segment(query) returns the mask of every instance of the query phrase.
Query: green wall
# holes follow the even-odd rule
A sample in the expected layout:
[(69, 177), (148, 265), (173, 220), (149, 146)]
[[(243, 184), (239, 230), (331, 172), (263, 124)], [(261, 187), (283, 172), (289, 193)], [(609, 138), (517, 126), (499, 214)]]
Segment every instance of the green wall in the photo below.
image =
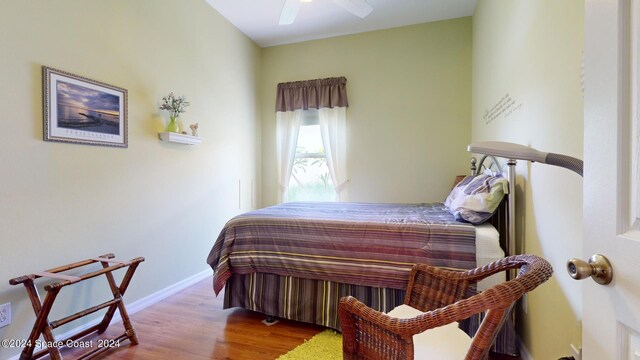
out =
[[(0, 139), (0, 293), (0, 303), (12, 302), (13, 324), (0, 329), (0, 338), (22, 339), (29, 334), (34, 316), (24, 288), (9, 286), (8, 279), (113, 251), (118, 258), (145, 257), (124, 300), (130, 303), (208, 269), (205, 258), (223, 224), (236, 213), (248, 210), (259, 202), (260, 123), (259, 102), (261, 50), (202, 0), (82, 0), (0, 0), (0, 47), (2, 51), (0, 71), (0, 108), (5, 117)], [(125, 149), (43, 142), (41, 70), (42, 64), (128, 89), (129, 95), (129, 148)], [(203, 143), (194, 147), (159, 142), (157, 133), (166, 126), (168, 114), (157, 109), (161, 98), (172, 91), (187, 98), (192, 103), (182, 118), (184, 124), (199, 122)], [(95, 281), (64, 290), (51, 318), (56, 318), (108, 299), (107, 283)], [(0, 360), (18, 353), (17, 349), (0, 349)]]
[(471, 73), (471, 18), (458, 19), (273, 47), (263, 49), (262, 114), (262, 205), (271, 205), (277, 201), (277, 179), (275, 151), (275, 100), (277, 83), (346, 75), (349, 106), (347, 113), (347, 164), (350, 182), (349, 193), (351, 201), (396, 202), (425, 202), (442, 201), (448, 193), (455, 175), (468, 173), (469, 154), (465, 151), (470, 139)]
[[(2, 186), (0, 190), (0, 275), (4, 279), (113, 251), (120, 258), (146, 257), (125, 299), (130, 303), (208, 269), (204, 259), (223, 224), (236, 213), (276, 202), (275, 135), (275, 89), (278, 82), (346, 75), (350, 106), (348, 116), (350, 195), (353, 201), (407, 202), (438, 201), (445, 197), (454, 175), (468, 172), (466, 145), (472, 140), (503, 140), (582, 157), (582, 105), (581, 80), (583, 1), (480, 0), (474, 17), (451, 20), (260, 49), (202, 0), (181, 1), (179, 6), (170, 0), (0, 1), (0, 48), (2, 52), (0, 103), (5, 119), (0, 155)], [(568, 356), (569, 344), (580, 345), (581, 287), (564, 274), (564, 260), (582, 252), (582, 180), (574, 174), (558, 168), (520, 162), (518, 169), (518, 237), (524, 239), (524, 252), (546, 256), (557, 270), (552, 280), (531, 294), (519, 325), (526, 350), (537, 360)], [(129, 149), (121, 149), (42, 142), (41, 65), (54, 67), (129, 90)], [(161, 143), (156, 134), (166, 125), (167, 114), (157, 109), (161, 97), (172, 91), (185, 96), (193, 103), (182, 119), (183, 124), (199, 122), (203, 144), (192, 147)], [(0, 330), (0, 338), (24, 338), (34, 318), (23, 288), (10, 287), (0, 282), (0, 303), (12, 302), (14, 323)], [(90, 282), (62, 296), (53, 318), (106, 299), (105, 283)], [(491, 112), (500, 100), (511, 101), (510, 112)], [(0, 358), (12, 357), (18, 350), (0, 349)]]
[[(472, 137), (474, 141), (487, 140), (508, 141), (531, 146), (541, 151), (560, 153), (583, 158), (583, 97), (581, 85), (581, 71), (584, 37), (583, 31), (584, 15), (584, 1), (524, 0), (480, 0), (473, 18), (473, 78)], [(567, 259), (582, 254), (582, 178), (574, 173), (561, 168), (521, 161), (518, 165), (517, 198), (517, 239), (523, 240), (523, 252), (540, 255), (549, 260), (556, 271), (551, 280), (528, 295), (527, 313), (518, 305), (521, 318), (518, 327), (525, 347), (534, 359), (554, 359), (570, 355), (570, 344), (581, 345), (582, 290), (581, 284), (571, 279), (564, 269)], [(502, 114), (498, 109), (503, 98), (504, 110)]]

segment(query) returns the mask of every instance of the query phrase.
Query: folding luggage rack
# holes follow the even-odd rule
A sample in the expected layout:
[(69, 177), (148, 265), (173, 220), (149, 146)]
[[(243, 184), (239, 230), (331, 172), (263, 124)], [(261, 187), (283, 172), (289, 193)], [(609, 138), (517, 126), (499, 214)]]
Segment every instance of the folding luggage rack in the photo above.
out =
[[(137, 267), (145, 258), (138, 257), (128, 261), (122, 261), (114, 259), (114, 255), (110, 253), (98, 257), (58, 267), (41, 272), (15, 278), (8, 281), (12, 285), (24, 284), (36, 315), (36, 319), (28, 339), (24, 339), (24, 347), (19, 360), (37, 359), (49, 353), (51, 359), (56, 360), (62, 359), (59, 348), (72, 347), (80, 339), (90, 334), (95, 333), (101, 334), (108, 328), (117, 308), (122, 319), (125, 330), (123, 334), (113, 338), (96, 340), (97, 346), (80, 357), (82, 359), (90, 359), (112, 348), (122, 340), (129, 339), (132, 344), (138, 344), (138, 338), (126, 310), (122, 298), (128, 287)], [(113, 299), (55, 321), (49, 321), (48, 317), (57, 296), (62, 288), (96, 277), (105, 275), (113, 295)], [(63, 340), (56, 340), (52, 330), (63, 325), (105, 308), (108, 308), (102, 320), (98, 324), (76, 333)], [(100, 262), (102, 269), (87, 273), (79, 276), (60, 274), (62, 272)], [(34, 280), (42, 277), (53, 278), (61, 281), (49, 284), (44, 287), (46, 294), (43, 302), (40, 298)], [(128, 268), (121, 282), (117, 286), (112, 271), (123, 268)], [(44, 348), (34, 354), (36, 347)], [(44, 340), (40, 340), (41, 334)]]

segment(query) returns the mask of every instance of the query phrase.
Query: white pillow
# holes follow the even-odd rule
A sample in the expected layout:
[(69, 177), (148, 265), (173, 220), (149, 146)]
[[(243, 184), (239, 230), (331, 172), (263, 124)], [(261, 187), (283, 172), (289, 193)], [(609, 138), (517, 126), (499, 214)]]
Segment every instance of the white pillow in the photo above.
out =
[(504, 196), (508, 191), (508, 181), (500, 175), (493, 175), (482, 174), (473, 176), (467, 176), (453, 188), (445, 201), (445, 205), (458, 221), (466, 221), (475, 224), (480, 224), (490, 218), (498, 207)]

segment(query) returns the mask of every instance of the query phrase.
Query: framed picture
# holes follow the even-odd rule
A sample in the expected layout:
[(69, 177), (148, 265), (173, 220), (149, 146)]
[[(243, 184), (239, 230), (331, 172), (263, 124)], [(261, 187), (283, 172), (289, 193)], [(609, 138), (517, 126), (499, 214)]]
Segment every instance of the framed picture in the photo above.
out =
[(127, 148), (128, 144), (127, 109), (127, 90), (62, 71), (43, 66), (44, 135), (44, 140), (70, 143), (119, 147)]

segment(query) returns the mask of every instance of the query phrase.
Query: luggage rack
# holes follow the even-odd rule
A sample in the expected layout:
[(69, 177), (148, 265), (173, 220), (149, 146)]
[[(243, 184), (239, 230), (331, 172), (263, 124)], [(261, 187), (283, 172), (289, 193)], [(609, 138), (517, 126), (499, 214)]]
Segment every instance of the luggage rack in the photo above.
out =
[[(79, 359), (90, 359), (112, 348), (122, 340), (129, 339), (133, 345), (139, 344), (138, 337), (128, 315), (122, 298), (128, 287), (138, 265), (145, 260), (142, 256), (128, 261), (122, 261), (114, 259), (114, 254), (110, 253), (98, 257), (58, 267), (41, 272), (14, 278), (8, 282), (12, 285), (24, 284), (36, 315), (36, 319), (28, 339), (24, 339), (24, 347), (19, 360), (26, 360), (37, 359), (49, 353), (51, 360), (61, 360), (60, 348), (70, 347), (80, 339), (90, 334), (95, 333), (101, 334), (108, 328), (117, 308), (122, 319), (125, 330), (121, 335), (108, 339), (100, 339), (97, 347), (82, 355)], [(57, 296), (62, 288), (96, 277), (105, 274), (113, 295), (113, 299), (55, 321), (49, 321), (48, 317)], [(63, 340), (56, 340), (53, 334), (53, 329), (105, 308), (109, 308), (102, 319), (98, 324), (74, 334)], [(59, 274), (65, 271), (100, 262), (102, 269), (91, 272), (78, 276)], [(43, 277), (61, 280), (44, 287), (46, 294), (43, 302), (40, 298), (34, 280)], [(119, 286), (115, 281), (112, 271), (123, 268), (128, 268)], [(34, 353), (37, 345), (45, 348)], [(42, 334), (44, 341), (38, 340)]]

